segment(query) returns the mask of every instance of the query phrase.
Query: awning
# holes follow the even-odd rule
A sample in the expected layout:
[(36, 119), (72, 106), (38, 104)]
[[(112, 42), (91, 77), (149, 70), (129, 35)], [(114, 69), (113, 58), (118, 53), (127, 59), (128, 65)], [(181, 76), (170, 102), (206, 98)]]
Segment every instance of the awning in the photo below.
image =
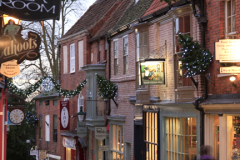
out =
[(82, 148), (86, 148), (87, 146), (86, 141), (82, 138), (78, 138), (78, 140), (80, 143), (82, 147)]
[(74, 137), (72, 138), (78, 137), (76, 133), (71, 133), (66, 132), (62, 133), (59, 135), (69, 137)]

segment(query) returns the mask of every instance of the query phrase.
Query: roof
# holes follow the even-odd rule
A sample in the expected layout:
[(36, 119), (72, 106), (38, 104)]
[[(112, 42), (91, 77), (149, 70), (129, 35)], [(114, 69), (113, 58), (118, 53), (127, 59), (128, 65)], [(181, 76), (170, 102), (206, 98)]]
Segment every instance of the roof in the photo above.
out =
[(129, 24), (142, 17), (143, 15), (144, 14), (151, 4), (153, 0), (138, 0), (140, 1), (136, 4), (132, 3), (130, 7), (128, 8), (124, 14), (117, 23), (109, 32), (111, 33), (119, 29), (124, 26)]
[(122, 2), (111, 16), (104, 24), (102, 28), (95, 34), (96, 35), (92, 37), (91, 41), (92, 41), (107, 34), (109, 30), (111, 30), (117, 22), (122, 16), (125, 12), (128, 7), (133, 3), (135, 2), (131, 0), (122, 0)]
[(164, 1), (161, 2), (160, 0), (153, 0), (152, 4), (150, 6), (142, 17), (146, 16), (155, 12), (163, 8), (169, 6), (167, 5), (169, 4)]
[(94, 27), (97, 22), (101, 20), (104, 16), (117, 2), (116, 0), (97, 0), (94, 4), (89, 7), (89, 8), (81, 18), (67, 31), (63, 37), (63, 38), (75, 33), (80, 32), (80, 31), (85, 29), (88, 30)]
[(45, 91), (33, 98), (34, 99), (36, 100), (41, 99), (54, 99), (59, 97), (61, 95), (54, 89), (50, 90), (52, 91)]

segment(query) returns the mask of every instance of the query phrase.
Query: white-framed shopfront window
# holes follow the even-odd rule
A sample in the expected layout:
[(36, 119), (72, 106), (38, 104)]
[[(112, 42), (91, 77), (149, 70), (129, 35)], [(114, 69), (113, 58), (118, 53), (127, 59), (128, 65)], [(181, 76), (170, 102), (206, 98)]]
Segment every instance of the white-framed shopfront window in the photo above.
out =
[(124, 160), (124, 137), (123, 132), (124, 134), (124, 129), (123, 125), (115, 124), (111, 124), (110, 143), (110, 159), (113, 160)]
[(165, 117), (165, 134), (166, 140), (165, 138), (166, 143), (165, 150), (165, 156), (166, 160), (177, 160), (179, 159), (184, 160), (188, 160), (195, 159), (197, 155), (197, 135), (196, 122), (196, 118), (192, 117)]

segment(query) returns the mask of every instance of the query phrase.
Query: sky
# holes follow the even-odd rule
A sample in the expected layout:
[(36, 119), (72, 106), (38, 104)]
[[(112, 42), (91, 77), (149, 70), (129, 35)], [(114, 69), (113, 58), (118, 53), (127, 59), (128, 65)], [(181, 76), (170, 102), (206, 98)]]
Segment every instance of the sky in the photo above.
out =
[(69, 19), (69, 21), (65, 27), (66, 27), (65, 32), (65, 34), (67, 30), (68, 31), (77, 21), (81, 16), (82, 15), (87, 11), (87, 9), (97, 0), (81, 0), (79, 1), (83, 1), (84, 5), (82, 9), (83, 9), (83, 11), (79, 16), (79, 14), (77, 15), (73, 13), (70, 15), (71, 19)]

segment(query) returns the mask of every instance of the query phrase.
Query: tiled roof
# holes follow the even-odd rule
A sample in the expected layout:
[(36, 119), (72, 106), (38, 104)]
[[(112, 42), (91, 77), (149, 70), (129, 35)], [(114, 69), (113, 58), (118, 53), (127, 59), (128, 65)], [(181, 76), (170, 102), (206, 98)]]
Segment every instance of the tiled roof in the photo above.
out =
[(105, 22), (103, 26), (92, 39), (93, 40), (102, 36), (108, 33), (108, 31), (112, 29), (114, 26), (124, 13), (125, 11), (134, 1), (130, 0), (122, 0), (122, 2), (119, 6), (111, 16), (108, 20), (109, 21)]
[(164, 1), (161, 2), (160, 0), (153, 0), (152, 4), (151, 5), (142, 17), (146, 16), (155, 12), (163, 8), (169, 6), (167, 5), (169, 4)]
[(124, 26), (138, 19), (139, 18), (141, 18), (143, 14), (144, 14), (151, 4), (153, 0), (138, 0), (140, 1), (136, 4), (133, 3), (126, 11), (124, 14), (113, 28), (109, 31), (110, 33), (116, 31), (118, 29), (119, 29)]
[(97, 22), (101, 20), (108, 11), (109, 10), (118, 2), (115, 0), (97, 0), (93, 5), (89, 7), (89, 8), (81, 18), (69, 29), (63, 37), (66, 37), (70, 35), (81, 31), (82, 30), (88, 30), (92, 28)]

